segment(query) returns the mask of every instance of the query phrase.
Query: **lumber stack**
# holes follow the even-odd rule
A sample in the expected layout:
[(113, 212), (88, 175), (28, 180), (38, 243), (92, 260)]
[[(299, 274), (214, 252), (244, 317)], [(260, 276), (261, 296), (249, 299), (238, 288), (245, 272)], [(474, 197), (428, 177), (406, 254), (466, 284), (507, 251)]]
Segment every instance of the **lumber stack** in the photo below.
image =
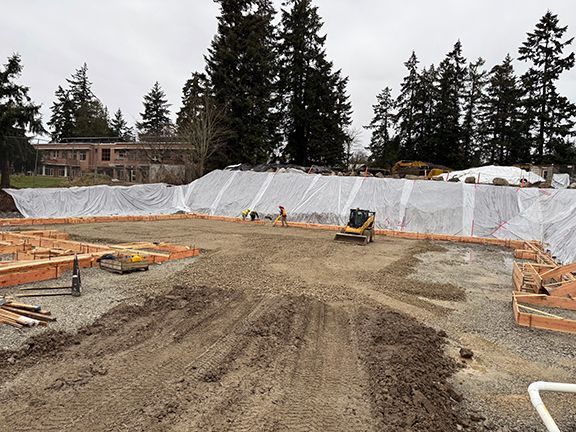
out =
[[(527, 261), (514, 263), (512, 279), (514, 288), (512, 302), (515, 320), (520, 325), (528, 327), (571, 333), (576, 333), (576, 319), (571, 319), (561, 315), (562, 311), (576, 311), (576, 263), (560, 265), (535, 242), (526, 242), (522, 248), (515, 251), (515, 257)], [(542, 308), (559, 310), (556, 314), (542, 309)]]
[(16, 328), (40, 326), (46, 326), (48, 323), (57, 319), (52, 317), (50, 312), (41, 308), (41, 306), (22, 303), (9, 299), (5, 299), (0, 307), (0, 324), (9, 325)]

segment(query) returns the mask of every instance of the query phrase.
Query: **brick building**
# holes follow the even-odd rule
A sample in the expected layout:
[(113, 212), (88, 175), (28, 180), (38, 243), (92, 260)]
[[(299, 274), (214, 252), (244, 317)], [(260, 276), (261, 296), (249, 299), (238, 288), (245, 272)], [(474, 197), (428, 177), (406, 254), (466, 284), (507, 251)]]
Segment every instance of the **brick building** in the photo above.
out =
[(184, 164), (183, 159), (184, 143), (122, 142), (100, 142), (96, 143), (80, 142), (33, 144), (34, 148), (39, 151), (41, 163), (38, 167), (38, 175), (76, 178), (88, 173), (103, 174), (115, 179), (128, 182), (142, 183), (164, 181), (163, 176), (170, 175), (181, 181), (184, 176)]

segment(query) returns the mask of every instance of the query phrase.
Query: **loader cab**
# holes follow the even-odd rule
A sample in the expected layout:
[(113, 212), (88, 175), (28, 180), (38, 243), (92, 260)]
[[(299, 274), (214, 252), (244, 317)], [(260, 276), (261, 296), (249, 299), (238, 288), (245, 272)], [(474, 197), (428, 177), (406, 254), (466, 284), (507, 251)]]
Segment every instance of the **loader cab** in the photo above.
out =
[(352, 228), (361, 228), (371, 215), (375, 213), (368, 210), (354, 209), (350, 209), (350, 216), (348, 225)]

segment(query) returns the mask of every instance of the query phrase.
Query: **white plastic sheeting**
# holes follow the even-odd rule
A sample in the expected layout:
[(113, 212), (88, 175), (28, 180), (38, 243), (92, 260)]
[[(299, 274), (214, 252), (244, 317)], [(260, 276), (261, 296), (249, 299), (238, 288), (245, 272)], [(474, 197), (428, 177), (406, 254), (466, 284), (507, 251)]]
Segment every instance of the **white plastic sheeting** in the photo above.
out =
[(464, 181), (468, 177), (473, 177), (476, 179), (476, 183), (491, 184), (495, 178), (502, 178), (508, 181), (509, 185), (520, 185), (522, 180), (524, 180), (531, 184), (542, 182), (545, 179), (531, 172), (529, 172), (517, 167), (501, 166), (494, 166), (492, 165), (460, 171), (455, 171), (441, 175), (446, 179), (458, 178), (460, 181)]
[(114, 187), (102, 186), (78, 188), (8, 190), (22, 214), (27, 217), (56, 217), (102, 215), (130, 215), (171, 213), (182, 211), (227, 216), (239, 216), (242, 209), (249, 208), (257, 210), (261, 216), (276, 213), (280, 204), (288, 211), (289, 220), (329, 224), (344, 224), (347, 220), (350, 208), (360, 207), (376, 211), (376, 228), (429, 233), (543, 241), (562, 262), (576, 261), (576, 190), (502, 187), (490, 185), (376, 178), (328, 176), (287, 173), (260, 173), (248, 171), (214, 171), (188, 185), (171, 187), (162, 184), (127, 187)]
[(178, 206), (183, 202), (181, 187), (172, 187), (162, 184), (151, 184), (127, 187), (121, 186), (105, 186), (105, 185), (85, 187), (58, 188), (6, 190), (13, 198), (18, 209), (23, 216), (32, 218), (43, 217), (53, 218), (62, 217), (73, 217), (103, 215), (135, 215), (172, 213), (184, 209)]
[(551, 186), (556, 189), (565, 189), (569, 187), (570, 185), (570, 178), (569, 174), (553, 174), (553, 177)]

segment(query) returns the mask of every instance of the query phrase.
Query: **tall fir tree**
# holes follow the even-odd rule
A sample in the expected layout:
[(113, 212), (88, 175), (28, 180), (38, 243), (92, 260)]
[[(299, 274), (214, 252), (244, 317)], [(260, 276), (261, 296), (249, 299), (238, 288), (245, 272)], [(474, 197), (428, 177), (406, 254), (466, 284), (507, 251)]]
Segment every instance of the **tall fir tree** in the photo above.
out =
[(134, 140), (132, 129), (128, 125), (120, 109), (115, 112), (114, 116), (110, 122), (110, 129), (113, 136), (114, 137), (118, 138), (122, 141), (128, 142)]
[(482, 105), (481, 124), (481, 135), (483, 143), (483, 161), (492, 164), (505, 165), (521, 163), (527, 163), (530, 159), (530, 144), (522, 137), (522, 127), (523, 121), (521, 104), (523, 92), (518, 79), (515, 74), (511, 56), (507, 55), (501, 64), (495, 66), (490, 70), (486, 91)]
[(481, 118), (482, 106), (488, 73), (484, 68), (485, 60), (480, 58), (475, 62), (471, 62), (468, 67), (466, 72), (464, 93), (462, 131), (462, 138), (460, 150), (460, 157), (465, 161), (468, 166), (477, 166), (481, 164), (482, 150), (482, 145), (480, 141)]
[(396, 101), (397, 113), (396, 119), (398, 132), (397, 133), (401, 148), (401, 152), (405, 158), (411, 159), (414, 157), (416, 149), (415, 141), (416, 127), (415, 121), (417, 106), (417, 99), (416, 99), (420, 77), (418, 71), (418, 60), (414, 50), (409, 59), (404, 64), (408, 72), (404, 78), (400, 89), (400, 93)]
[(275, 104), (276, 50), (276, 37), (273, 22), (275, 12), (271, 0), (213, 0), (221, 6), (217, 33), (212, 42), (206, 59), (207, 65), (206, 70), (213, 89), (216, 104), (225, 114), (226, 128), (232, 131), (226, 141), (227, 157), (222, 163), (231, 162), (261, 163), (269, 160), (278, 144), (274, 114)]
[(200, 113), (203, 109), (204, 102), (207, 96), (214, 96), (209, 82), (207, 76), (203, 73), (193, 72), (191, 78), (186, 81), (182, 91), (182, 106), (177, 115), (177, 119), (176, 124), (179, 132), (180, 131), (192, 122)]
[(530, 67), (523, 77), (523, 81), (526, 91), (525, 107), (527, 124), (526, 128), (534, 144), (536, 160), (542, 162), (546, 160), (551, 161), (559, 161), (560, 153), (565, 153), (570, 144), (568, 139), (574, 124), (574, 117), (576, 113), (576, 106), (565, 98), (559, 95), (555, 84), (562, 73), (572, 68), (575, 63), (575, 52), (564, 53), (572, 43), (574, 38), (563, 39), (568, 26), (560, 27), (558, 16), (548, 11), (536, 25), (535, 31), (527, 34), (527, 39), (519, 49), (519, 59), (531, 63)]
[(418, 76), (415, 93), (413, 127), (414, 130), (413, 135), (414, 147), (412, 152), (401, 155), (404, 158), (428, 161), (432, 161), (436, 158), (436, 154), (433, 139), (436, 125), (434, 116), (438, 97), (438, 89), (436, 85), (437, 79), (437, 74), (435, 66), (431, 65), (428, 69), (424, 68)]
[(58, 87), (55, 93), (56, 99), (51, 108), (52, 114), (48, 124), (51, 129), (51, 136), (53, 141), (60, 141), (65, 138), (107, 137), (111, 135), (110, 122), (107, 109), (92, 92), (92, 84), (87, 76), (88, 69), (85, 62), (71, 77), (67, 79), (68, 88)]
[(23, 162), (30, 153), (31, 148), (26, 132), (43, 132), (40, 113), (40, 105), (34, 104), (29, 95), (29, 88), (16, 82), (20, 76), (23, 68), (19, 54), (13, 54), (8, 60), (4, 67), (0, 69), (0, 188), (10, 187), (10, 175), (11, 165), (18, 161)]
[(399, 152), (399, 139), (394, 136), (394, 126), (396, 117), (394, 111), (396, 104), (392, 97), (390, 88), (386, 87), (381, 93), (377, 95), (377, 102), (373, 107), (373, 117), (369, 125), (364, 127), (371, 131), (371, 136), (370, 143), (368, 148), (371, 153), (371, 161), (377, 166), (390, 168), (398, 158)]
[(280, 72), (279, 87), (283, 102), (282, 109), (282, 125), (285, 144), (284, 155), (289, 161), (302, 165), (320, 164), (325, 165), (337, 165), (343, 163), (345, 156), (345, 147), (350, 138), (346, 132), (351, 122), (351, 107), (346, 90), (348, 78), (342, 76), (340, 70), (334, 71), (332, 62), (327, 60), (324, 46), (327, 37), (320, 34), (323, 25), (318, 13), (318, 8), (312, 5), (311, 0), (289, 0), (284, 4), (286, 8), (282, 10), (282, 17), (280, 35)]
[(170, 105), (166, 99), (166, 95), (158, 82), (155, 82), (149, 93), (145, 95), (143, 101), (144, 111), (140, 113), (142, 121), (136, 123), (136, 127), (138, 131), (140, 139), (148, 141), (162, 140), (172, 135), (173, 131), (173, 126), (170, 117)]
[(76, 70), (74, 74), (68, 80), (70, 96), (74, 105), (74, 130), (71, 136), (76, 137), (105, 137), (110, 135), (109, 121), (107, 109), (96, 96), (92, 93), (92, 84), (89, 80), (87, 73), (89, 71), (85, 62), (82, 67)]
[(63, 138), (74, 136), (75, 130), (75, 105), (70, 95), (70, 91), (59, 86), (55, 93), (56, 100), (54, 102), (51, 108), (52, 114), (50, 119), (47, 123), (51, 130), (51, 139), (55, 142), (60, 142)]
[(462, 168), (468, 165), (469, 161), (462, 159), (462, 131), (461, 127), (462, 101), (464, 91), (466, 72), (466, 61), (462, 54), (462, 46), (459, 40), (452, 50), (440, 64), (437, 71), (438, 75), (438, 98), (435, 108), (435, 131), (433, 136), (434, 152), (429, 155), (433, 162), (444, 164), (453, 168)]

